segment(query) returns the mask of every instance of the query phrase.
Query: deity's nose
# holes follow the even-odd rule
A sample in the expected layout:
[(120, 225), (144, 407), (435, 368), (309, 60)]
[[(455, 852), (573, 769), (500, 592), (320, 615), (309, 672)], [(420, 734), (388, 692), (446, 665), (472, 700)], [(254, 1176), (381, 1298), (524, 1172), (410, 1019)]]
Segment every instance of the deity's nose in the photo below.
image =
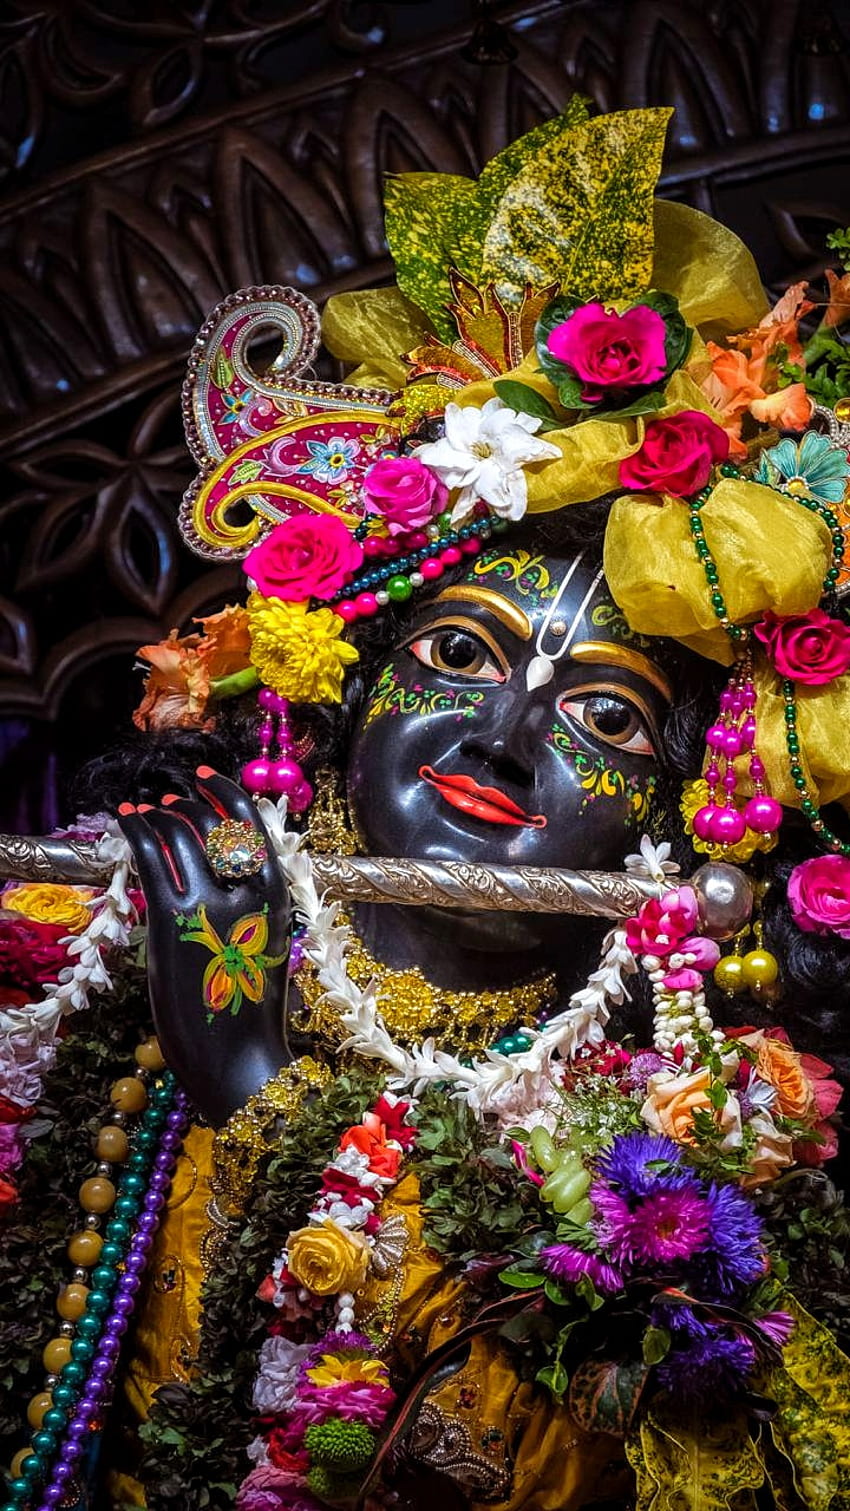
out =
[(480, 761), (494, 774), (528, 789), (535, 783), (536, 759), (546, 722), (546, 712), (539, 700), (530, 698), (524, 685), (517, 678), (515, 684), (501, 689), (498, 696), (487, 700), (485, 707), (478, 711), (461, 745), (461, 752), (472, 761)]

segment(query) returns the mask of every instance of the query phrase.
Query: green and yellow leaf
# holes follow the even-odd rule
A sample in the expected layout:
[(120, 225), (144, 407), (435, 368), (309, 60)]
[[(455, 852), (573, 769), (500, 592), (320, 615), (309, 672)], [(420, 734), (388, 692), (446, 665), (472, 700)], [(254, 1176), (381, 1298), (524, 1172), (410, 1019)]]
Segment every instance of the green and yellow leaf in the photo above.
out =
[(516, 303), (527, 283), (536, 288), (559, 280), (563, 293), (579, 299), (633, 297), (650, 287), (653, 258), (653, 201), (671, 109), (661, 108), (612, 113), (575, 126), (564, 126), (548, 143), (547, 151), (519, 171), (503, 194), (485, 236), (481, 278), (494, 283), (504, 303)]
[(783, 1351), (783, 1367), (772, 1372), (764, 1383), (764, 1392), (776, 1402), (777, 1410), (769, 1425), (775, 1446), (791, 1463), (795, 1488), (809, 1511), (826, 1511), (829, 1506), (845, 1506), (850, 1488), (850, 1360), (838, 1347), (832, 1334), (801, 1307), (789, 1293), (782, 1295), (781, 1306), (795, 1318), (796, 1327)]
[(637, 1511), (734, 1511), (753, 1504), (753, 1494), (764, 1482), (764, 1468), (758, 1443), (752, 1437), (745, 1413), (730, 1410), (715, 1418), (694, 1409), (687, 1411), (674, 1403), (656, 1399), (626, 1443), (626, 1454), (637, 1476)]
[(453, 298), (448, 271), (453, 265), (465, 273), (480, 259), (481, 232), (476, 181), (459, 176), (428, 173), (407, 173), (388, 178), (385, 188), (385, 223), (387, 239), (395, 264), (398, 284), (403, 294), (427, 315), (438, 335), (450, 342), (457, 333), (446, 307)]

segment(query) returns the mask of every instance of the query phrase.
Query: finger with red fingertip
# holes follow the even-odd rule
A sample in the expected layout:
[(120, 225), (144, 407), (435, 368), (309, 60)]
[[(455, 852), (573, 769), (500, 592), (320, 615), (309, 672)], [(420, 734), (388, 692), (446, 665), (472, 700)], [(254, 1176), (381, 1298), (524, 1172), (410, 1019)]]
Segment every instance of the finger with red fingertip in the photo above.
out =
[(134, 804), (128, 802), (124, 802), (119, 805), (117, 812), (120, 816), (124, 816), (137, 812)]

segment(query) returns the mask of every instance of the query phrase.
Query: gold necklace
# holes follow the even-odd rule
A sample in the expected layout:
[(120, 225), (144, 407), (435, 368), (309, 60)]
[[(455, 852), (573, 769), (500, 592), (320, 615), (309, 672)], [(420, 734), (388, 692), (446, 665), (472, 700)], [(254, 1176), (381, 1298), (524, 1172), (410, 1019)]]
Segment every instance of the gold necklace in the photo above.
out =
[[(361, 990), (372, 983), (380, 1012), (393, 1039), (406, 1048), (434, 1036), (440, 1048), (449, 1049), (457, 1055), (477, 1053), (492, 1043), (499, 1033), (533, 1027), (544, 1009), (553, 1006), (556, 998), (556, 977), (554, 971), (502, 990), (452, 991), (431, 984), (417, 965), (397, 970), (379, 962), (353, 933), (345, 964), (349, 976)], [(296, 978), (306, 1011), (295, 1015), (292, 1025), (300, 1032), (338, 1045), (346, 1036), (335, 1010), (322, 1000), (324, 992), (311, 965), (305, 961)], [(340, 913), (339, 922), (351, 923)]]

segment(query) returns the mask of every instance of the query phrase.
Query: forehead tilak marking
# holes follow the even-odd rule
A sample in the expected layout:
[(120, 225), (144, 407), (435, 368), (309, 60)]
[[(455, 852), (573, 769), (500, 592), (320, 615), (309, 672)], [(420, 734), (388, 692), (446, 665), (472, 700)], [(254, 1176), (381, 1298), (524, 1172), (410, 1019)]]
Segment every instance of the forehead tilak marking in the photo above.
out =
[[(603, 576), (601, 568), (595, 575), (577, 608), (571, 621), (562, 634), (555, 631), (554, 626), (564, 594), (583, 560), (584, 552), (580, 552), (574, 559), (564, 576), (539, 628), (535, 644), (535, 654), (526, 668), (526, 683), (529, 691), (547, 684), (554, 676), (554, 663), (565, 655), (572, 643), (587, 608)], [(546, 638), (550, 633), (555, 644), (552, 650), (546, 649)]]

